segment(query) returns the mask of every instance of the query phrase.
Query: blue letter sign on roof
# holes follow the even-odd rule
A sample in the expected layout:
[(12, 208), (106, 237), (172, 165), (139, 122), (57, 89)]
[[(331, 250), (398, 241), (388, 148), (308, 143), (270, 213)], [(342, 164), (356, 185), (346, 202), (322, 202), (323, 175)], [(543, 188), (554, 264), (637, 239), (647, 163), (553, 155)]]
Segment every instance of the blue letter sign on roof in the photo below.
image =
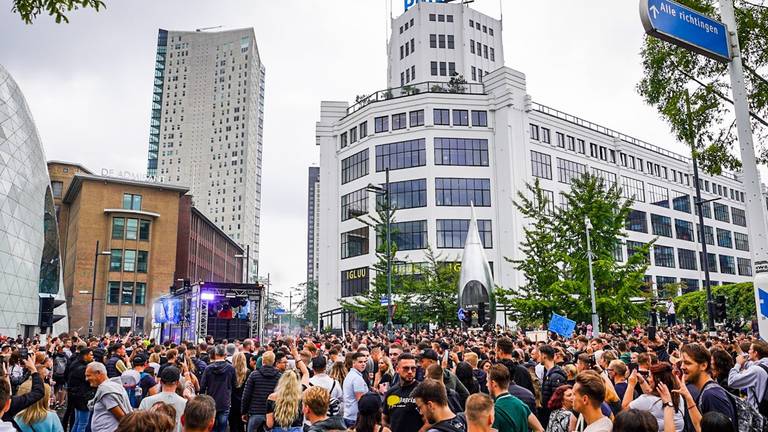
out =
[(728, 31), (726, 25), (680, 4), (667, 0), (640, 0), (640, 13), (642, 22), (647, 34), (693, 51), (721, 62), (727, 62), (731, 60)]

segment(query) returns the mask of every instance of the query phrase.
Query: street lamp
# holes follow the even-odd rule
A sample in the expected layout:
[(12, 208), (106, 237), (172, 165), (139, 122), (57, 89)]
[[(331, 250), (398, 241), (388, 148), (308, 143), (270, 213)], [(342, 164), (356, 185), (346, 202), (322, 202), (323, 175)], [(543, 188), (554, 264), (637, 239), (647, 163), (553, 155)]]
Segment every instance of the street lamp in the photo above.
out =
[(593, 255), (591, 248), (590, 231), (593, 228), (590, 220), (588, 216), (585, 216), (584, 220), (585, 226), (587, 246), (587, 253), (589, 272), (589, 278), (591, 299), (592, 331), (592, 336), (595, 337), (599, 335), (599, 318), (596, 309), (596, 305), (595, 290), (592, 265)]
[(391, 278), (392, 274), (391, 245), (391, 216), (389, 186), (389, 168), (385, 169), (385, 187), (381, 187), (370, 184), (366, 187), (366, 191), (375, 193), (376, 195), (384, 195), (386, 216), (386, 248), (387, 268), (386, 275), (387, 297), (387, 328), (391, 335), (393, 327), (392, 316), (392, 295)]
[(250, 275), (249, 269), (250, 253), (250, 246), (248, 243), (246, 246), (246, 253), (245, 255), (241, 254), (238, 254), (234, 255), (234, 258), (243, 259), (245, 259), (245, 265), (243, 266), (246, 273), (245, 279), (245, 283), (249, 283)]
[(94, 318), (94, 306), (95, 298), (96, 280), (98, 260), (99, 256), (107, 256), (111, 255), (111, 251), (100, 251), (100, 243), (98, 239), (96, 243), (93, 274), (93, 278), (91, 294), (90, 309), (89, 313), (88, 334), (89, 338), (93, 336)]
[(292, 327), (293, 318), (294, 314), (292, 307), (292, 298), (295, 292), (298, 296), (299, 293), (300, 295), (300, 290), (296, 287), (292, 287), (292, 291), (289, 291), (289, 314), (290, 312), (289, 319), (289, 332)]

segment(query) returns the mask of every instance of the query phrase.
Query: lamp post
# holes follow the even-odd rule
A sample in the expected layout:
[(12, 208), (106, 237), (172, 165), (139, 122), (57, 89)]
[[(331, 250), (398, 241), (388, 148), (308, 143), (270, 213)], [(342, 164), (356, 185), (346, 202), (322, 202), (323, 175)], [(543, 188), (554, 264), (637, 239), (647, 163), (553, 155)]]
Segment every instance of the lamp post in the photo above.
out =
[(99, 256), (104, 256), (111, 255), (111, 251), (100, 251), (100, 241), (97, 239), (96, 244), (94, 259), (93, 280), (92, 285), (89, 314), (88, 333), (89, 338), (93, 336), (94, 320), (94, 312), (95, 294), (96, 284), (97, 270), (98, 260)]
[(594, 281), (592, 264), (593, 254), (591, 249), (590, 232), (592, 225), (588, 216), (585, 216), (584, 220), (585, 224), (587, 247), (587, 253), (589, 272), (589, 277), (591, 300), (592, 332), (592, 336), (595, 337), (599, 334), (599, 318), (596, 309), (596, 302)]
[[(243, 267), (245, 271), (245, 277), (244, 281), (245, 283), (249, 283), (250, 276), (249, 272), (250, 252), (250, 246), (248, 243), (246, 246), (246, 253), (245, 255), (241, 254), (238, 254), (234, 255), (234, 258), (243, 259), (245, 259), (245, 263)], [(258, 274), (257, 276), (257, 282), (258, 280)]]
[(295, 292), (298, 296), (299, 293), (300, 295), (300, 291), (297, 287), (293, 287), (291, 291), (289, 291), (289, 311), (290, 315), (289, 316), (289, 332), (292, 327), (293, 320), (294, 314), (292, 306), (292, 298)]
[(367, 191), (384, 196), (386, 216), (386, 244), (387, 270), (386, 274), (387, 296), (387, 328), (390, 334), (393, 330), (392, 313), (392, 289), (391, 284), (392, 268), (391, 245), (391, 215), (389, 187), (389, 168), (385, 169), (385, 187), (376, 186), (369, 184), (366, 188)]

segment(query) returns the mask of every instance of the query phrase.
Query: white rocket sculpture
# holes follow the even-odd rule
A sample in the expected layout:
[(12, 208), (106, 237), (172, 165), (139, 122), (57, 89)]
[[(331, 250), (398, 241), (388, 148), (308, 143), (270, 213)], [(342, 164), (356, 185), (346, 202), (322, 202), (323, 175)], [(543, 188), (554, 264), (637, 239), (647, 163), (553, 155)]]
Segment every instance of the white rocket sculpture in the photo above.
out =
[(474, 208), (472, 204), (471, 215), (463, 255), (459, 283), (459, 307), (467, 311), (474, 311), (473, 315), (480, 318), (480, 311), (484, 312), (486, 324), (495, 325), (495, 317), (494, 282), (490, 266), (484, 252), (484, 248), (479, 235)]

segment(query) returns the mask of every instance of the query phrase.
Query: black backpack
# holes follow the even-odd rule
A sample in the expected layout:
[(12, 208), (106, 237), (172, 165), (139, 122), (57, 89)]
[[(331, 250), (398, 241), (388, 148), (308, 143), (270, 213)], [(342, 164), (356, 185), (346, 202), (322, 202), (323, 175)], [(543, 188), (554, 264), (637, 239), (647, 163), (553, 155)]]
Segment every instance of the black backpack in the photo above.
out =
[[(328, 411), (327, 414), (328, 417), (335, 417), (340, 415), (341, 411), (341, 402), (336, 398), (331, 396), (330, 398)], [(332, 394), (334, 389), (337, 382), (338, 381), (334, 380), (331, 388), (329, 391), (329, 395)], [(311, 387), (315, 386), (310, 382), (309, 385)]]
[(442, 422), (438, 424), (431, 426), (428, 430), (428, 432), (466, 432), (467, 428), (467, 423), (463, 413), (459, 413), (455, 418), (448, 422)]

